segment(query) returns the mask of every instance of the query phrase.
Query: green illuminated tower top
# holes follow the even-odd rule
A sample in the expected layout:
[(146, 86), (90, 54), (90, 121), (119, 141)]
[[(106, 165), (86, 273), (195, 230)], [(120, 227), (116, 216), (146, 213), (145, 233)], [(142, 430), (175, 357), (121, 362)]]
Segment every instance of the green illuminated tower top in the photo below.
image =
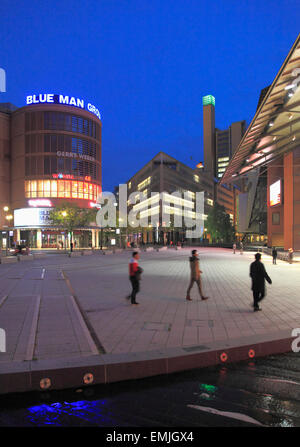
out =
[(203, 106), (207, 105), (211, 105), (215, 106), (215, 97), (211, 95), (205, 95), (207, 96), (203, 96), (202, 101), (203, 99)]

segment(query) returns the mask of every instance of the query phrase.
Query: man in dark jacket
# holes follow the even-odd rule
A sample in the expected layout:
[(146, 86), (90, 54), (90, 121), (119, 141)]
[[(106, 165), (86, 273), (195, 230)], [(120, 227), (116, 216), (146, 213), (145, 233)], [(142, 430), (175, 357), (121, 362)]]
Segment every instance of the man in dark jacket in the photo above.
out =
[(270, 285), (272, 282), (266, 271), (264, 266), (261, 260), (261, 254), (256, 252), (255, 257), (255, 261), (251, 264), (250, 269), (250, 276), (252, 279), (252, 288), (254, 301), (253, 306), (255, 311), (260, 311), (261, 309), (258, 305), (259, 301), (263, 299), (265, 295), (265, 281), (266, 279)]
[(272, 252), (273, 264), (276, 264), (277, 254), (276, 246), (275, 248), (274, 246)]

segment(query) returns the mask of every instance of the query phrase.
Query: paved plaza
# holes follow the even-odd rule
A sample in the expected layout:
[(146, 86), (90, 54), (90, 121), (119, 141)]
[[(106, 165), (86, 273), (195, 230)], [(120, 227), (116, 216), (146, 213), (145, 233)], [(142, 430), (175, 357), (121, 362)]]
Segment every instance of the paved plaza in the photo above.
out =
[(279, 260), (273, 265), (271, 256), (263, 255), (262, 260), (274, 284), (267, 286), (267, 295), (262, 304), (262, 312), (253, 312), (250, 286), (249, 267), (254, 258), (253, 251), (233, 254), (232, 250), (217, 248), (199, 248), (204, 294), (210, 298), (206, 301), (201, 301), (195, 284), (192, 290), (190, 302), (185, 299), (190, 274), (189, 263), (190, 247), (179, 250), (171, 249), (159, 251), (141, 252), (140, 266), (144, 269), (141, 284), (141, 291), (137, 296), (138, 306), (132, 306), (126, 298), (130, 291), (128, 275), (128, 263), (131, 256), (131, 251), (103, 255), (99, 252), (69, 257), (65, 254), (50, 254), (40, 259), (0, 265), (0, 327), (6, 331), (6, 352), (0, 353), (0, 374), (39, 370), (53, 369), (55, 365), (63, 370), (64, 364), (80, 366), (91, 365), (96, 362), (125, 364), (131, 360), (139, 358), (144, 360), (159, 359), (171, 352), (174, 357), (180, 348), (186, 353), (225, 348), (286, 338), (291, 334), (292, 329), (300, 327), (300, 263), (289, 264)]

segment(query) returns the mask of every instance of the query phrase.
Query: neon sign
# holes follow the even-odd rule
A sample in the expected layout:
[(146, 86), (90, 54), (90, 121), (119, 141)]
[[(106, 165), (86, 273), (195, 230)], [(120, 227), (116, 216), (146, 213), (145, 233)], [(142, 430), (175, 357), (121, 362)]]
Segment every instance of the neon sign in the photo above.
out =
[(52, 202), (50, 200), (46, 199), (38, 199), (34, 200), (29, 200), (28, 203), (30, 207), (52, 207)]
[(74, 179), (74, 176), (70, 174), (64, 174), (58, 173), (60, 174), (52, 174), (53, 179), (54, 178), (63, 179)]
[(97, 116), (101, 121), (101, 115), (98, 109), (94, 105), (90, 103), (86, 103), (83, 99), (72, 96), (64, 95), (53, 94), (45, 93), (47, 94), (29, 95), (26, 98), (26, 105), (45, 103), (48, 104), (59, 104), (72, 106), (87, 110)]

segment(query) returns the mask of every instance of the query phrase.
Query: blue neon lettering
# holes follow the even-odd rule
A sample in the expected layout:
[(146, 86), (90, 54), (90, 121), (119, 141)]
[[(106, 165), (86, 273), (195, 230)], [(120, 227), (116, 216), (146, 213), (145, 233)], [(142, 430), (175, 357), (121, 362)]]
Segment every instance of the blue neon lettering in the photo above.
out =
[(73, 97), (69, 97), (68, 95), (42, 94), (37, 95), (28, 95), (26, 98), (26, 105), (44, 103), (50, 103), (63, 104), (72, 106), (84, 109), (85, 108), (90, 112), (94, 114), (101, 120), (101, 115), (99, 111), (93, 104), (89, 103), (85, 106), (84, 100), (79, 98)]

